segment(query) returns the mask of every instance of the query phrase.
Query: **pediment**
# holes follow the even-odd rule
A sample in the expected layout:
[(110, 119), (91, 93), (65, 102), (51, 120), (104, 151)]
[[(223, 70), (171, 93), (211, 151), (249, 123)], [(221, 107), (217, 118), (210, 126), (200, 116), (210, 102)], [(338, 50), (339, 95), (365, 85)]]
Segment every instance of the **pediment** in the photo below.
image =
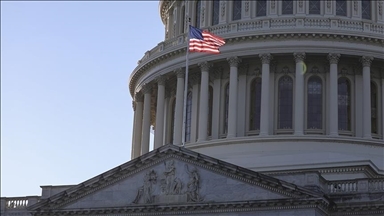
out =
[(69, 189), (31, 206), (31, 211), (60, 210), (106, 208), (127, 208), (147, 205), (165, 205), (219, 203), (276, 200), (308, 199), (319, 197), (319, 195), (304, 188), (243, 168), (182, 148), (171, 145), (167, 145), (108, 171)]

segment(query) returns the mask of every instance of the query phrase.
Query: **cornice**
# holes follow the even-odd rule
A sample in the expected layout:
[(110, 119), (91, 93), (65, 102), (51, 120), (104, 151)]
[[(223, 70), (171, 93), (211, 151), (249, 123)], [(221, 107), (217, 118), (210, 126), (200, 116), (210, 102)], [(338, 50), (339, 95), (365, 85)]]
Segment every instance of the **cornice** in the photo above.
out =
[(274, 211), (294, 209), (301, 209), (316, 208), (326, 213), (329, 207), (329, 203), (323, 198), (306, 198), (304, 199), (287, 199), (265, 200), (256, 201), (252, 200), (248, 201), (232, 202), (208, 203), (184, 204), (174, 205), (170, 204), (166, 205), (138, 205), (126, 206), (111, 208), (99, 208), (79, 209), (57, 210), (44, 210), (31, 212), (33, 216), (54, 215), (108, 215), (112, 214), (116, 216), (123, 216), (131, 215), (133, 216), (168, 215), (203, 214), (218, 213), (243, 212), (258, 211)]
[(112, 169), (82, 183), (62, 192), (52, 196), (46, 200), (42, 200), (38, 203), (30, 207), (30, 210), (39, 211), (44, 209), (49, 210), (57, 209), (63, 206), (73, 202), (92, 193), (108, 186), (137, 173), (142, 171), (171, 158), (177, 159), (228, 177), (242, 181), (245, 183), (257, 186), (286, 196), (292, 198), (310, 198), (321, 197), (321, 195), (308, 189), (286, 182), (228, 163), (190, 150), (172, 145), (166, 145)]
[[(262, 34), (243, 36), (235, 35), (225, 37), (227, 45), (243, 42), (251, 41), (253, 42), (257, 41), (262, 42), (285, 39), (283, 40), (292, 39), (296, 40), (301, 39), (312, 39), (332, 41), (336, 41), (340, 42), (340, 40), (347, 42), (353, 42), (373, 44), (379, 44), (380, 46), (384, 46), (384, 39), (374, 38), (367, 36), (356, 36), (341, 34), (333, 33), (335, 34), (327, 33), (266, 33)], [(136, 87), (136, 83), (141, 76), (148, 70), (153, 67), (171, 58), (175, 57), (179, 57), (185, 55), (186, 49), (186, 43), (184, 43), (177, 45), (172, 48), (167, 52), (160, 52), (153, 55), (153, 56), (146, 59), (138, 65), (132, 73), (129, 81), (129, 85), (131, 96), (133, 96), (134, 91)], [(234, 53), (229, 53), (224, 57), (229, 57), (234, 55)], [(179, 67), (183, 67), (186, 66), (180, 63)], [(274, 54), (273, 49), (270, 54)]]
[(380, 148), (384, 148), (384, 142), (380, 140), (377, 141), (373, 140), (369, 140), (359, 139), (355, 137), (351, 138), (345, 137), (339, 136), (341, 137), (316, 136), (312, 136), (308, 135), (304, 136), (286, 135), (288, 136), (280, 135), (272, 135), (268, 137), (259, 137), (255, 136), (243, 137), (239, 137), (228, 139), (217, 139), (198, 143), (186, 144), (186, 147), (193, 149), (199, 148), (207, 146), (211, 147), (219, 145), (243, 144), (248, 143), (255, 143), (278, 142), (321, 142), (338, 143), (360, 145), (367, 145), (373, 147)]

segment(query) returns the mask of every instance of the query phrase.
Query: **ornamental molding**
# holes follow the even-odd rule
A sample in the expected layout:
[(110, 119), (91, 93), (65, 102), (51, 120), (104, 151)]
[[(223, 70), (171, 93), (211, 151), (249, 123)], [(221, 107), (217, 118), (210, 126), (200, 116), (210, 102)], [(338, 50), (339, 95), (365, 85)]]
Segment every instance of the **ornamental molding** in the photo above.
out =
[(297, 63), (303, 62), (305, 60), (306, 54), (303, 52), (299, 53), (293, 53), (296, 64)]
[[(48, 199), (43, 200), (31, 206), (30, 209), (37, 212), (50, 211), (57, 209), (95, 192), (107, 187), (142, 171), (146, 171), (150, 178), (158, 175), (151, 171), (152, 167), (170, 160), (178, 160), (198, 169), (202, 169), (236, 180), (274, 192), (278, 193), (293, 199), (306, 201), (314, 199), (319, 199), (327, 207), (328, 201), (322, 198), (320, 194), (296, 185), (274, 178), (216, 159), (198, 153), (185, 148), (181, 148), (175, 145), (169, 144), (127, 162), (121, 165), (99, 175), (84, 182), (52, 196)], [(193, 169), (188, 169), (188, 172), (193, 172)], [(136, 205), (128, 207), (135, 208)], [(199, 205), (206, 205), (203, 202)], [(140, 204), (137, 207), (142, 207)], [(152, 183), (150, 181), (146, 183)], [(172, 191), (175, 193), (178, 191)]]
[(247, 75), (252, 76), (261, 77), (262, 75), (261, 69), (258, 67), (254, 68), (253, 70), (249, 70), (249, 71)]
[(269, 53), (265, 53), (263, 54), (259, 54), (259, 58), (261, 59), (262, 64), (270, 64), (271, 60), (273, 60), (273, 56)]
[[(356, 36), (336, 34), (312, 33), (293, 33), (289, 34), (285, 33), (280, 33), (276, 34), (269, 34), (269, 36), (263, 35), (253, 35), (246, 37), (241, 37), (239, 36), (231, 38), (227, 38), (226, 41), (227, 44), (237, 43), (240, 41), (256, 41), (275, 40), (280, 38), (295, 39), (295, 40), (303, 38), (310, 39), (323, 39), (339, 41), (340, 40), (347, 40), (367, 43), (376, 44), (378, 43), (384, 45), (384, 39), (371, 38), (366, 36)], [(179, 57), (185, 55), (186, 49), (186, 43), (178, 45), (180, 47), (170, 51), (163, 54), (155, 55), (158, 57), (149, 58), (144, 61), (139, 61), (141, 62), (132, 73), (130, 78), (129, 85), (131, 96), (133, 96), (134, 90), (136, 88), (136, 84), (139, 79), (146, 71), (155, 66), (174, 57)]]
[(330, 53), (329, 55), (328, 53), (327, 59), (329, 60), (330, 64), (338, 64), (339, 60), (341, 55), (339, 54), (334, 53)]
[(147, 94), (151, 94), (152, 92), (152, 85), (150, 83), (147, 83), (143, 84), (142, 88), (142, 92), (144, 95)]
[(185, 70), (183, 68), (179, 68), (174, 70), (174, 74), (175, 74), (177, 78), (185, 78)]
[(143, 102), (144, 99), (143, 96), (142, 92), (136, 92), (134, 96), (136, 102)]
[(230, 67), (238, 67), (239, 63), (241, 63), (241, 59), (236, 56), (231, 57), (227, 58), (227, 60), (229, 64)]
[(221, 17), (224, 17), (225, 15), (226, 1), (221, 1), (221, 10), (220, 8), (221, 13)]
[(297, 210), (313, 208), (318, 209), (324, 213), (328, 213), (329, 203), (325, 198), (306, 198), (308, 199), (292, 200), (276, 200), (268, 202), (267, 206), (264, 200), (252, 201), (226, 202), (212, 203), (200, 203), (194, 204), (174, 205), (170, 204), (166, 205), (145, 205), (124, 207), (108, 208), (91, 208), (87, 209), (55, 210), (56, 209), (49, 210), (33, 211), (32, 215), (37, 216), (44, 215), (48, 216), (55, 215), (110, 215), (112, 214), (116, 216), (139, 215), (151, 216), (160, 215), (170, 215), (198, 214), (215, 214), (257, 211), (281, 211), (293, 209)]
[(157, 81), (158, 85), (165, 85), (166, 79), (167, 81), (167, 77), (165, 75), (161, 75), (156, 78), (156, 83)]
[(363, 67), (371, 67), (371, 64), (374, 59), (373, 57), (369, 56), (364, 56), (360, 58), (360, 62), (361, 62)]
[(212, 64), (211, 64), (206, 61), (199, 63), (198, 64), (199, 68), (200, 66), (201, 72), (205, 71), (203, 72), (209, 72), (209, 70), (212, 66)]
[(293, 74), (293, 71), (290, 70), (289, 66), (286, 66), (286, 65), (282, 67), (281, 71), (277, 71), (277, 74), (283, 74), (284, 75)]

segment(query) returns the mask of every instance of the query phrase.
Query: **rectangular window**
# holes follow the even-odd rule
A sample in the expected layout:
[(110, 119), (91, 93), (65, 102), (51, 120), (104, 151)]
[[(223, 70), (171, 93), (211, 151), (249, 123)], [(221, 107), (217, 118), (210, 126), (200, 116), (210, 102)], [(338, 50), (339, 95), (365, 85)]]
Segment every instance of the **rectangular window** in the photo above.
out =
[(336, 15), (341, 16), (347, 16), (347, 1), (345, 0), (336, 0)]
[(242, 1), (240, 0), (233, 0), (233, 9), (232, 20), (239, 20), (241, 19), (242, 5)]
[(309, 0), (309, 14), (320, 14), (320, 0)]
[(213, 2), (213, 6), (212, 21), (212, 25), (217, 25), (219, 22), (219, 11), (220, 5), (218, 4), (220, 4), (219, 0), (214, 0)]
[(362, 18), (365, 19), (369, 19), (370, 21), (371, 17), (371, 1), (369, 0), (362, 0)]
[(282, 14), (293, 14), (293, 1), (291, 0), (283, 0), (282, 3)]
[(258, 17), (262, 16), (266, 16), (267, 6), (267, 1), (265, 0), (259, 0), (257, 1), (256, 2), (256, 16)]

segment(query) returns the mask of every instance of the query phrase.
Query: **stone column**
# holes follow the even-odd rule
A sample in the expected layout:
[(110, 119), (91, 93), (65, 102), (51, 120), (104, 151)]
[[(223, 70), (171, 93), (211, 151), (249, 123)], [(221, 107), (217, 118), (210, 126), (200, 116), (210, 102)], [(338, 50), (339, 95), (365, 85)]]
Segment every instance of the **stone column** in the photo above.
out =
[(141, 92), (137, 92), (134, 97), (135, 97), (135, 103), (134, 124), (134, 137), (132, 153), (132, 159), (139, 157), (141, 152), (141, 147), (142, 129), (143, 109), (143, 96)]
[(363, 89), (362, 87), (363, 95), (363, 138), (371, 139), (372, 138), (371, 125), (371, 81), (370, 70), (371, 62), (373, 61), (373, 57), (367, 56), (363, 56), (360, 60), (362, 64), (363, 68), (363, 73), (362, 71), (363, 79)]
[(330, 90), (329, 97), (329, 135), (332, 136), (338, 136), (338, 70), (338, 63), (340, 56), (340, 54), (331, 53), (327, 56), (330, 63), (329, 86), (329, 92)]
[(165, 78), (163, 75), (157, 78), (158, 86), (157, 99), (156, 118), (155, 132), (154, 147), (155, 149), (161, 147), (163, 144), (164, 124), (164, 111), (165, 91)]
[(208, 62), (203, 62), (199, 64), (199, 65), (201, 69), (201, 79), (200, 94), (199, 113), (199, 117), (198, 138), (198, 142), (206, 141), (207, 139), (207, 123), (208, 113), (209, 103), (208, 105), (209, 99), (209, 68), (210, 66)]
[(236, 137), (237, 115), (237, 101), (238, 81), (238, 65), (241, 61), (242, 60), (237, 57), (231, 57), (227, 59), (229, 63), (230, 67), (230, 71), (229, 92), (229, 99), (228, 122), (227, 137), (225, 138), (229, 138)]
[(270, 96), (269, 98), (270, 78), (270, 62), (273, 58), (271, 54), (267, 53), (265, 54), (260, 54), (259, 56), (261, 60), (262, 64), (262, 72), (261, 101), (260, 122), (260, 131), (259, 135), (261, 136), (265, 136), (269, 135), (269, 121), (270, 123), (269, 114), (269, 108), (270, 110), (269, 104)]
[(184, 69), (178, 68), (180, 69), (175, 70), (175, 72), (177, 76), (177, 82), (176, 97), (174, 125), (174, 133), (173, 144), (180, 145), (182, 144), (182, 138), (183, 118), (183, 108), (184, 88), (184, 81), (185, 73)]
[(142, 127), (142, 131), (141, 150), (141, 155), (145, 154), (145, 153), (149, 152), (150, 131), (151, 109), (151, 95), (152, 89), (150, 85), (151, 84), (145, 84), (143, 87), (144, 101), (143, 120)]
[(135, 118), (136, 120), (136, 104), (134, 100), (132, 102), (132, 106), (134, 113), (133, 121), (132, 134), (131, 149), (131, 159), (134, 159), (134, 155), (135, 141), (135, 127), (134, 125), (136, 121)]
[(295, 62), (296, 62), (295, 84), (295, 99), (294, 103), (295, 103), (294, 107), (295, 112), (294, 119), (294, 135), (300, 135), (298, 136), (304, 135), (304, 114), (305, 116), (304, 109), (304, 65), (305, 53), (294, 53)]
[(223, 69), (221, 68), (215, 68), (211, 74), (213, 77), (213, 100), (212, 111), (212, 134), (211, 136), (212, 140), (220, 138), (219, 137), (219, 133), (220, 117), (220, 112), (217, 111), (220, 110), (220, 102), (221, 82), (221, 77)]

